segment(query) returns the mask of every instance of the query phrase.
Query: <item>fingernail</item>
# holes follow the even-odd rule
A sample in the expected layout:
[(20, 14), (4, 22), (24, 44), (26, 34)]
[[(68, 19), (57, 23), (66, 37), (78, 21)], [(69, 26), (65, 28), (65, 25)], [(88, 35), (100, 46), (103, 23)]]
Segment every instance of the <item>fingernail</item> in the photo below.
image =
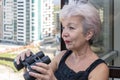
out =
[(24, 61), (24, 58), (21, 58), (22, 61)]
[(36, 67), (32, 65), (31, 67), (33, 68)]

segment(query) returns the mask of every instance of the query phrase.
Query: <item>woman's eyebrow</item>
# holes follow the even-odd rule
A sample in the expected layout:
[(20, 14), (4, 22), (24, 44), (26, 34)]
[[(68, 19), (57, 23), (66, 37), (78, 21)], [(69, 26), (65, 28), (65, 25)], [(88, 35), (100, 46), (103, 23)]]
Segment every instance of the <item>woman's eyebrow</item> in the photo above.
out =
[(72, 25), (77, 25), (74, 23), (68, 23), (67, 26)]

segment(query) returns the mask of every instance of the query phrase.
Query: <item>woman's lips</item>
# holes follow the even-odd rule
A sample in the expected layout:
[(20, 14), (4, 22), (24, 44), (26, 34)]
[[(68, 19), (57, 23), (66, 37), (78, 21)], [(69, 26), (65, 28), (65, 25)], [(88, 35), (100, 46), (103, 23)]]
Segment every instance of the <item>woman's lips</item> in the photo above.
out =
[(71, 41), (65, 40), (65, 44), (69, 44), (70, 42)]

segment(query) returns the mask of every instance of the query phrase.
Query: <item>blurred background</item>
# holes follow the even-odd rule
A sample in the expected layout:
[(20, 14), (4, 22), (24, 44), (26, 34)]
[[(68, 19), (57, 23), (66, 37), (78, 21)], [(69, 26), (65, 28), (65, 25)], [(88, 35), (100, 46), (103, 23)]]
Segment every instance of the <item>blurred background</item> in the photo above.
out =
[[(61, 37), (61, 24), (59, 20), (59, 12), (63, 5), (68, 3), (71, 0), (0, 0), (0, 74), (1, 80), (24, 80), (23, 77), (23, 70), (17, 71), (14, 66), (13, 63), (14, 58), (21, 52), (27, 49), (31, 49), (32, 53), (36, 53), (41, 50), (52, 59), (55, 55), (59, 54), (60, 49), (61, 50), (66, 49), (63, 41)], [(87, 0), (89, 1), (98, 9), (102, 24), (102, 32), (98, 38), (94, 43), (95, 44), (91, 46), (95, 53), (99, 55), (100, 57), (106, 61), (108, 65), (116, 66), (120, 66), (120, 59), (119, 55), (120, 49), (120, 37), (119, 33), (120, 27), (119, 28), (120, 22), (120, 0)]]
[(23, 70), (19, 71), (16, 70), (13, 64), (13, 61), (16, 56), (17, 55), (21, 52), (27, 49), (32, 49), (30, 50), (34, 53), (36, 53), (41, 50), (43, 51), (45, 55), (48, 55), (51, 59), (55, 56), (54, 55), (58, 53), (60, 49), (60, 30), (59, 13), (61, 2), (60, 0), (0, 0), (0, 74), (1, 80), (24, 80), (23, 77)]

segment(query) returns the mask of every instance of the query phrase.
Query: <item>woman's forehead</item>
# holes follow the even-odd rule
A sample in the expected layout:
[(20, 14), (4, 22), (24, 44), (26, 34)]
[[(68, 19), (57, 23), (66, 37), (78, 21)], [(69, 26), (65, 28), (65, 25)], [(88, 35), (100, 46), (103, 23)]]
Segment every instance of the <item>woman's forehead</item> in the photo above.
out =
[(61, 22), (64, 23), (62, 22), (73, 23), (80, 23), (82, 20), (83, 19), (79, 16), (70, 16), (72, 17), (67, 17), (62, 19)]

